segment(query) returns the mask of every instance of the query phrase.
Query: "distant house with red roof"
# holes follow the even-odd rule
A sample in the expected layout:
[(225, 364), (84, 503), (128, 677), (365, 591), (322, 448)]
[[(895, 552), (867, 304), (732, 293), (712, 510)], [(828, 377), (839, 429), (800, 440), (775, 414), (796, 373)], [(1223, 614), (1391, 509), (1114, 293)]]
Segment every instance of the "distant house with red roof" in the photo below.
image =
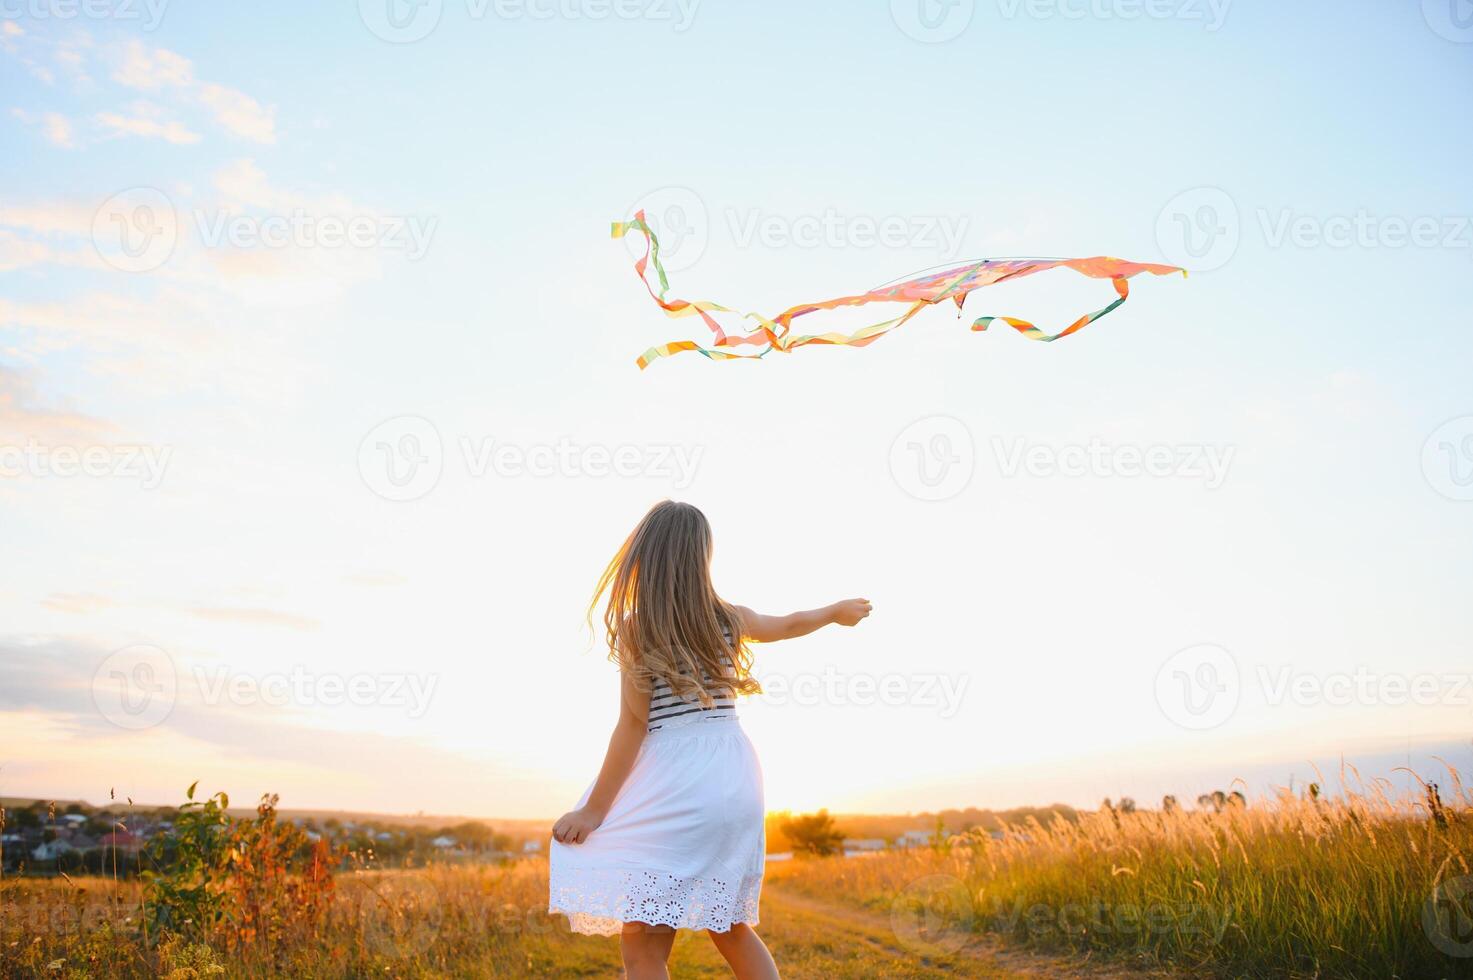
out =
[(97, 846), (103, 848), (114, 848), (125, 851), (137, 851), (143, 846), (144, 842), (140, 837), (126, 830), (108, 832), (98, 840)]

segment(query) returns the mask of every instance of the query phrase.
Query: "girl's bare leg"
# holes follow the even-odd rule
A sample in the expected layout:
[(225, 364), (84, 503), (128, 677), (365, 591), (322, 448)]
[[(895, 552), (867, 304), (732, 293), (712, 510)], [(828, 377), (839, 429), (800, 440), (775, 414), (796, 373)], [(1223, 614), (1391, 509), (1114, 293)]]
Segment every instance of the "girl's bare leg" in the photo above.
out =
[(746, 923), (735, 923), (728, 932), (707, 931), (709, 936), (736, 976), (737, 980), (780, 980), (777, 967), (768, 949), (755, 931)]
[(675, 938), (675, 930), (667, 926), (654, 926), (635, 922), (625, 924), (621, 936), (621, 951), (626, 977), (630, 980), (669, 980), (667, 963)]

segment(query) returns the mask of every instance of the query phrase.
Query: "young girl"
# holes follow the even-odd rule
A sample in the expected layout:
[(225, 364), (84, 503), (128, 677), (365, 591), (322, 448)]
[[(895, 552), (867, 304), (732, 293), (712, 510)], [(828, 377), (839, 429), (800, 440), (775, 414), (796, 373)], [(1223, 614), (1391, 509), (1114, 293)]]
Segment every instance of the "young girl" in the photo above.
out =
[(606, 594), (605, 626), (610, 657), (621, 669), (620, 713), (600, 773), (576, 808), (556, 821), (550, 846), (550, 912), (566, 914), (575, 932), (619, 936), (628, 980), (668, 977), (666, 964), (677, 928), (704, 929), (740, 980), (778, 978), (773, 958), (755, 932), (765, 852), (763, 788), (758, 760), (736, 717), (735, 695), (758, 692), (746, 640), (768, 642), (806, 635), (831, 622), (851, 627), (870, 614), (870, 601), (857, 598), (786, 616), (766, 616), (721, 600), (710, 582), (712, 535), (705, 516), (692, 505), (666, 501), (652, 508), (629, 536), (602, 574), (588, 614)]

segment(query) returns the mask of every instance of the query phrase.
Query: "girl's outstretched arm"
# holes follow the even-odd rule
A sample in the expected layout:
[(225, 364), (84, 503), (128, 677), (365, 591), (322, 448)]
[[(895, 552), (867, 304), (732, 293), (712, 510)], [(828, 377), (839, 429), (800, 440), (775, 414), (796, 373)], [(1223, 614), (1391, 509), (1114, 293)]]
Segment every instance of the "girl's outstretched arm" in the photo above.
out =
[(639, 692), (628, 674), (621, 674), (620, 714), (608, 746), (604, 763), (585, 805), (562, 816), (554, 825), (553, 837), (566, 845), (581, 843), (600, 826), (633, 767), (648, 729), (649, 694)]
[(819, 609), (802, 611), (780, 616), (764, 615), (742, 606), (735, 607), (742, 622), (744, 637), (759, 642), (770, 642), (803, 636), (831, 623), (852, 627), (871, 614), (872, 607), (869, 600), (861, 598), (840, 601)]

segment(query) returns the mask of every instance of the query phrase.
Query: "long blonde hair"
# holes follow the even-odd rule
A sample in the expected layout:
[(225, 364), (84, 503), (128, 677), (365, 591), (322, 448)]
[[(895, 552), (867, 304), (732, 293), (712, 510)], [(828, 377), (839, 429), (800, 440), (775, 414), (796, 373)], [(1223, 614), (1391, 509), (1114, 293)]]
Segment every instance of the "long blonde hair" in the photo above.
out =
[(607, 596), (604, 620), (609, 659), (634, 679), (639, 691), (649, 691), (657, 677), (664, 680), (679, 698), (709, 706), (717, 695), (759, 693), (760, 685), (750, 674), (752, 657), (743, 640), (741, 622), (734, 607), (717, 596), (710, 578), (712, 535), (706, 516), (693, 505), (666, 500), (654, 505), (626, 539), (603, 571), (587, 611), (590, 625), (600, 599)]

